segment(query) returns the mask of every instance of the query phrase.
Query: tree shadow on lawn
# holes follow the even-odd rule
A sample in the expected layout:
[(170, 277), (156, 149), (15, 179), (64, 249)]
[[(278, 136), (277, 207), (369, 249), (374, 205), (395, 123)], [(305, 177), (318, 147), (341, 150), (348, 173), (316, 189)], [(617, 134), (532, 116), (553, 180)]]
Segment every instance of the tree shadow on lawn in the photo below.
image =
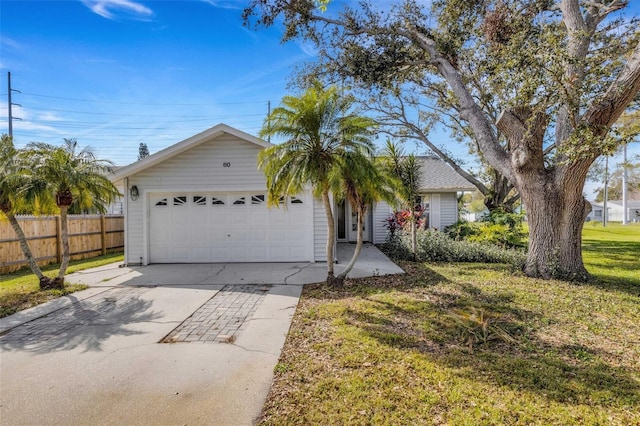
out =
[(520, 391), (534, 392), (542, 397), (562, 403), (613, 406), (640, 406), (640, 383), (628, 369), (607, 363), (608, 354), (604, 350), (568, 344), (563, 338), (543, 340), (536, 332), (543, 314), (517, 308), (513, 302), (514, 297), (507, 292), (488, 293), (472, 284), (451, 282), (433, 270), (432, 280), (435, 284), (447, 282), (445, 287), (420, 284), (418, 288), (409, 284), (404, 289), (419, 290), (418, 294), (390, 297), (374, 295), (388, 292), (389, 288), (370, 288), (368, 292), (358, 289), (363, 294), (345, 310), (345, 324), (358, 328), (368, 336), (389, 347), (420, 352), (432, 360), (449, 368), (460, 376), (479, 382), (486, 382)]
[(138, 292), (123, 298), (115, 293), (100, 298), (76, 301), (67, 307), (13, 328), (0, 335), (0, 349), (5, 350), (27, 351), (41, 354), (58, 351), (67, 351), (84, 346), (83, 352), (94, 352), (101, 351), (103, 342), (113, 336), (132, 336), (146, 333), (138, 329), (130, 328), (131, 325), (152, 321), (160, 317), (160, 314), (149, 310), (152, 302), (138, 297), (146, 289), (129, 289)]
[[(640, 252), (640, 242), (602, 241), (594, 241), (590, 240), (583, 243), (583, 252), (586, 256), (585, 263), (588, 270), (592, 267), (600, 269), (594, 272), (599, 279), (594, 283), (602, 288), (614, 288), (617, 290), (625, 291), (635, 295), (640, 295), (640, 260), (638, 256)], [(624, 276), (620, 276), (618, 272), (629, 272)]]

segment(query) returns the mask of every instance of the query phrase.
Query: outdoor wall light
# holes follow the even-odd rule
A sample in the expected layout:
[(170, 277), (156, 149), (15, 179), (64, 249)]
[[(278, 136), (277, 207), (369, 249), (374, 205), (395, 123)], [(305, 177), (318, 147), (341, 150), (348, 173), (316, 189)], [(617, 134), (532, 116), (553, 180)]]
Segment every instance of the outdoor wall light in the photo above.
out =
[(133, 185), (130, 189), (130, 194), (131, 200), (135, 201), (136, 200), (139, 198), (139, 191), (137, 186), (135, 185)]

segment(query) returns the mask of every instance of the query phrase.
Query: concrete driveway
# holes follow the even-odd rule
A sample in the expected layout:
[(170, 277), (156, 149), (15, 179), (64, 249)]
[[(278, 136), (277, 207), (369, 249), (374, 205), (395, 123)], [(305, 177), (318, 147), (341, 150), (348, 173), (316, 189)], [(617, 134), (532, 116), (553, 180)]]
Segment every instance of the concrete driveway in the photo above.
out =
[[(88, 289), (0, 320), (0, 422), (11, 425), (62, 424), (237, 425), (252, 424), (261, 410), (304, 283), (322, 281), (326, 274), (324, 264), (205, 264), (201, 265), (154, 265), (145, 267), (123, 268), (112, 265), (68, 276), (68, 282), (83, 282), (90, 285)], [(378, 275), (403, 272), (372, 246), (368, 246), (356, 274)], [(349, 247), (342, 247), (343, 255), (348, 255)]]

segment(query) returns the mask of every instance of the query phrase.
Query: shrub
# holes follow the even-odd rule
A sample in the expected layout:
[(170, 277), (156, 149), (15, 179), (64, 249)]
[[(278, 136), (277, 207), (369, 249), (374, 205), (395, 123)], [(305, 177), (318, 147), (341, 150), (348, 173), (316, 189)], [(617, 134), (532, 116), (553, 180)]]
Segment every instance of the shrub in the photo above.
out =
[[(505, 249), (492, 244), (467, 241), (455, 241), (442, 232), (430, 230), (418, 230), (417, 237), (417, 246), (416, 261), (476, 262), (491, 263), (503, 263), (512, 265), (516, 268), (522, 269), (526, 256), (521, 250)], [(412, 260), (411, 243), (411, 237), (409, 233), (403, 232), (396, 232), (393, 236), (389, 236), (383, 248), (388, 255), (394, 258), (404, 260)]]
[(469, 222), (465, 220), (460, 220), (455, 223), (445, 228), (445, 233), (451, 238), (457, 241), (460, 241), (468, 238), (470, 236), (479, 234), (478, 226), (476, 224)]
[[(393, 235), (397, 232), (402, 230), (407, 231), (411, 228), (411, 212), (408, 210), (400, 210), (402, 211), (397, 211), (390, 215), (385, 221), (385, 227), (389, 230), (391, 235)], [(416, 228), (420, 228), (424, 226), (424, 220), (422, 216), (424, 212), (424, 208), (420, 205), (416, 205), (413, 212), (416, 220)]]
[(525, 239), (526, 235), (523, 231), (522, 222), (523, 218), (523, 214), (507, 213), (500, 211), (495, 211), (486, 217), (484, 221), (476, 223), (472, 223), (465, 221), (459, 221), (445, 229), (448, 236), (457, 241), (464, 240), (468, 240), (474, 242), (494, 244), (504, 248), (522, 248), (526, 247)]

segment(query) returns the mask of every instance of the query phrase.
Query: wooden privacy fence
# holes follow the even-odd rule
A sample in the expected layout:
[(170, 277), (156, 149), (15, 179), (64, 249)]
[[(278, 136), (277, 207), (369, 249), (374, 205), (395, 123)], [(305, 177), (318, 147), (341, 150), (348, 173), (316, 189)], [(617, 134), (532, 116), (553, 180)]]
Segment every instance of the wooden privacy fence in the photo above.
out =
[[(72, 259), (82, 259), (124, 250), (124, 217), (120, 215), (68, 215), (69, 248)], [(40, 266), (55, 262), (61, 262), (62, 252), (61, 229), (60, 216), (35, 217), (31, 216), (18, 216), (17, 218), (27, 239), (33, 255)], [(4, 216), (0, 215), (0, 273), (5, 273), (17, 270), (27, 264), (12, 226)]]

